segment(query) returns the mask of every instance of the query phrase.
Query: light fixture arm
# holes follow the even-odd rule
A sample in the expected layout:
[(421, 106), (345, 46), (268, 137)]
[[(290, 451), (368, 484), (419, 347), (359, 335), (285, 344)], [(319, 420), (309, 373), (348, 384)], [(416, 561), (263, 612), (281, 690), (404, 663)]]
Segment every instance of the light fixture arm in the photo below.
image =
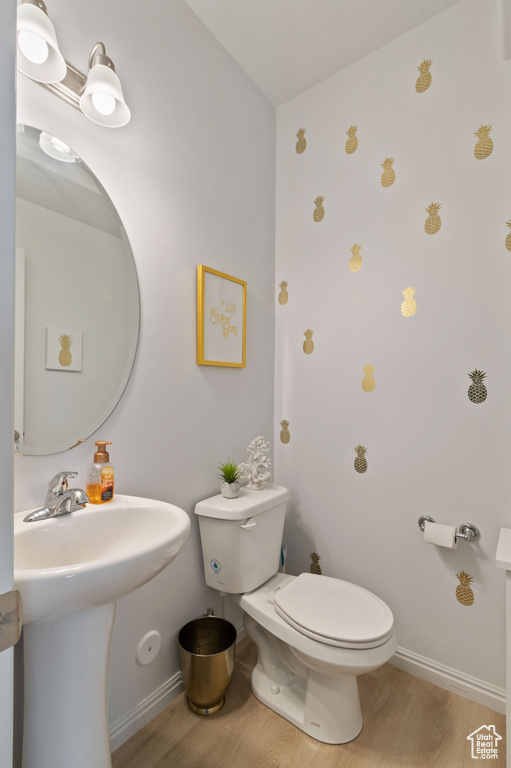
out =
[(92, 49), (89, 57), (89, 61), (88, 66), (89, 70), (94, 66), (98, 64), (102, 65), (107, 66), (115, 72), (115, 67), (112, 61), (106, 54), (106, 47), (102, 42), (98, 42)]

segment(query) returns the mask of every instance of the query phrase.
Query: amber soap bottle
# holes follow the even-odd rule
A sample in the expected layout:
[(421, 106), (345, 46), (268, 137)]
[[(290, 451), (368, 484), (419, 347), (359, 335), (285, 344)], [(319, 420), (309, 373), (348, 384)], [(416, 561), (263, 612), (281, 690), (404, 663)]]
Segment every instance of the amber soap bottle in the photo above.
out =
[(89, 498), (90, 503), (95, 504), (99, 504), (106, 503), (112, 500), (114, 495), (114, 468), (109, 459), (109, 454), (106, 450), (106, 446), (111, 444), (111, 442), (101, 441), (96, 441), (97, 450), (94, 455), (94, 461), (88, 466), (86, 476), (86, 492)]

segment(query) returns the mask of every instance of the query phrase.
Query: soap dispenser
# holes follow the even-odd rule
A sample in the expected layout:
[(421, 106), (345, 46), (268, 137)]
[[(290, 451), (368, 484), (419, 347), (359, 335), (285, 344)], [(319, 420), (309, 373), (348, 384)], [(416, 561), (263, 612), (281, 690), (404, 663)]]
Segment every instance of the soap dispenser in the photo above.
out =
[(87, 467), (86, 486), (86, 491), (91, 504), (100, 504), (108, 502), (113, 499), (114, 491), (114, 468), (109, 459), (109, 454), (106, 450), (106, 446), (112, 444), (111, 442), (101, 441), (96, 441), (97, 450), (94, 455), (94, 461)]

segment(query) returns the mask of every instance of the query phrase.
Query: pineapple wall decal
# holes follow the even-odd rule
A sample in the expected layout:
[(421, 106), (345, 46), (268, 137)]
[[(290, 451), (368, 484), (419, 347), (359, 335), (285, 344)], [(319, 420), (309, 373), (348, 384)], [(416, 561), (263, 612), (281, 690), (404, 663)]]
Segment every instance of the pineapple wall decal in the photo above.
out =
[(427, 219), (426, 219), (424, 227), (427, 234), (434, 234), (438, 232), (441, 227), (441, 218), (438, 212), (441, 206), (441, 203), (432, 203), (424, 210), (429, 214)]
[(306, 339), (303, 343), (303, 350), (305, 354), (311, 354), (314, 350), (314, 343), (312, 338), (314, 331), (307, 329), (304, 333)]
[(323, 218), (325, 213), (323, 205), (324, 200), (324, 196), (318, 196), (314, 201), (316, 207), (313, 212), (313, 218), (315, 222), (320, 222)]
[(59, 337), (59, 341), (61, 348), (58, 357), (59, 364), (64, 367), (70, 366), (72, 361), (72, 354), (70, 348), (73, 342), (72, 337), (68, 334), (61, 334)]
[(415, 292), (416, 288), (408, 287), (401, 292), (405, 297), (401, 305), (401, 312), (404, 317), (410, 317), (414, 315), (416, 311), (417, 307), (414, 297)]
[(283, 281), (279, 284), (280, 290), (281, 288), (278, 298), (279, 304), (284, 305), (288, 302), (288, 298), (289, 298), (287, 289), (288, 285), (288, 282), (284, 281)]
[(492, 129), (492, 125), (482, 125), (474, 134), (478, 139), (478, 140), (474, 148), (474, 154), (477, 159), (486, 159), (492, 152), (494, 147), (493, 142), (489, 135)]
[[(507, 235), (505, 241), (505, 245), (508, 251), (511, 251), (511, 230)], [(509, 228), (511, 229), (511, 220), (506, 223)]]
[(365, 454), (367, 450), (364, 446), (358, 445), (355, 449), (357, 456), (354, 461), (354, 465), (355, 469), (358, 473), (363, 473), (367, 471), (368, 465), (366, 457), (365, 459)]
[(283, 444), (288, 444), (290, 441), (290, 433), (288, 429), (290, 422), (284, 419), (280, 423), (282, 428), (280, 432), (280, 439)]
[(421, 93), (425, 91), (430, 87), (432, 80), (432, 76), (429, 70), (433, 62), (425, 59), (417, 68), (420, 74), (417, 78), (415, 87), (417, 92)]
[(456, 598), (462, 605), (469, 606), (474, 603), (474, 594), (470, 584), (474, 578), (462, 570), (456, 574), (456, 575), (460, 582), (456, 589)]
[(357, 129), (358, 131), (358, 126), (352, 126), (345, 132), (348, 136), (345, 146), (345, 150), (347, 154), (352, 154), (357, 150), (358, 146), (358, 139), (356, 135)]
[(310, 569), (310, 573), (318, 575), (322, 575), (321, 565), (320, 567), (319, 560), (321, 559), (320, 555), (315, 552), (308, 554), (311, 559)]
[(304, 136), (306, 129), (300, 128), (296, 134), (298, 139), (296, 143), (296, 153), (300, 154), (304, 152), (306, 148), (307, 144), (306, 140)]
[(354, 244), (351, 248), (352, 255), (350, 259), (349, 265), (351, 271), (355, 272), (360, 270), (362, 266), (362, 257), (360, 252), (362, 245), (358, 244)]
[(472, 382), (468, 390), (468, 396), (471, 402), (478, 404), (484, 402), (487, 397), (487, 389), (483, 381), (487, 374), (484, 372), (476, 369), (468, 374)]
[(395, 171), (392, 166), (395, 161), (394, 158), (386, 158), (382, 164), (381, 162), (381, 166), (384, 170), (381, 176), (381, 184), (383, 187), (387, 187), (391, 186), (394, 182), (396, 178)]
[(362, 380), (362, 389), (366, 392), (372, 392), (375, 387), (375, 380), (373, 375), (375, 368), (371, 365), (366, 365), (363, 369), (365, 374)]

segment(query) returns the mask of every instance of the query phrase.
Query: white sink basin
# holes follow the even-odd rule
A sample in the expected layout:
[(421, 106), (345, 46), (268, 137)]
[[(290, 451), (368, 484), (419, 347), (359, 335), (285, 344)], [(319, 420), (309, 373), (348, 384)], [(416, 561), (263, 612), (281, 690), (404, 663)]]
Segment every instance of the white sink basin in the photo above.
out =
[(24, 677), (25, 681), (23, 755), (23, 768), (111, 768), (107, 702), (108, 664), (117, 599), (150, 580), (177, 556), (186, 541), (190, 528), (190, 518), (182, 509), (162, 501), (119, 495), (110, 502), (97, 506), (89, 504), (76, 512), (36, 522), (24, 522), (27, 511), (15, 514), (14, 529), (14, 585), (21, 592), (24, 630)]
[(23, 608), (23, 625), (49, 621), (86, 610), (93, 606), (112, 602), (148, 581), (158, 573), (179, 553), (187, 538), (190, 527), (190, 518), (182, 509), (171, 504), (144, 498), (117, 495), (111, 502), (99, 505), (88, 504), (84, 509), (57, 517), (35, 522), (23, 522), (27, 512), (16, 513), (14, 525), (14, 587), (21, 592)]

